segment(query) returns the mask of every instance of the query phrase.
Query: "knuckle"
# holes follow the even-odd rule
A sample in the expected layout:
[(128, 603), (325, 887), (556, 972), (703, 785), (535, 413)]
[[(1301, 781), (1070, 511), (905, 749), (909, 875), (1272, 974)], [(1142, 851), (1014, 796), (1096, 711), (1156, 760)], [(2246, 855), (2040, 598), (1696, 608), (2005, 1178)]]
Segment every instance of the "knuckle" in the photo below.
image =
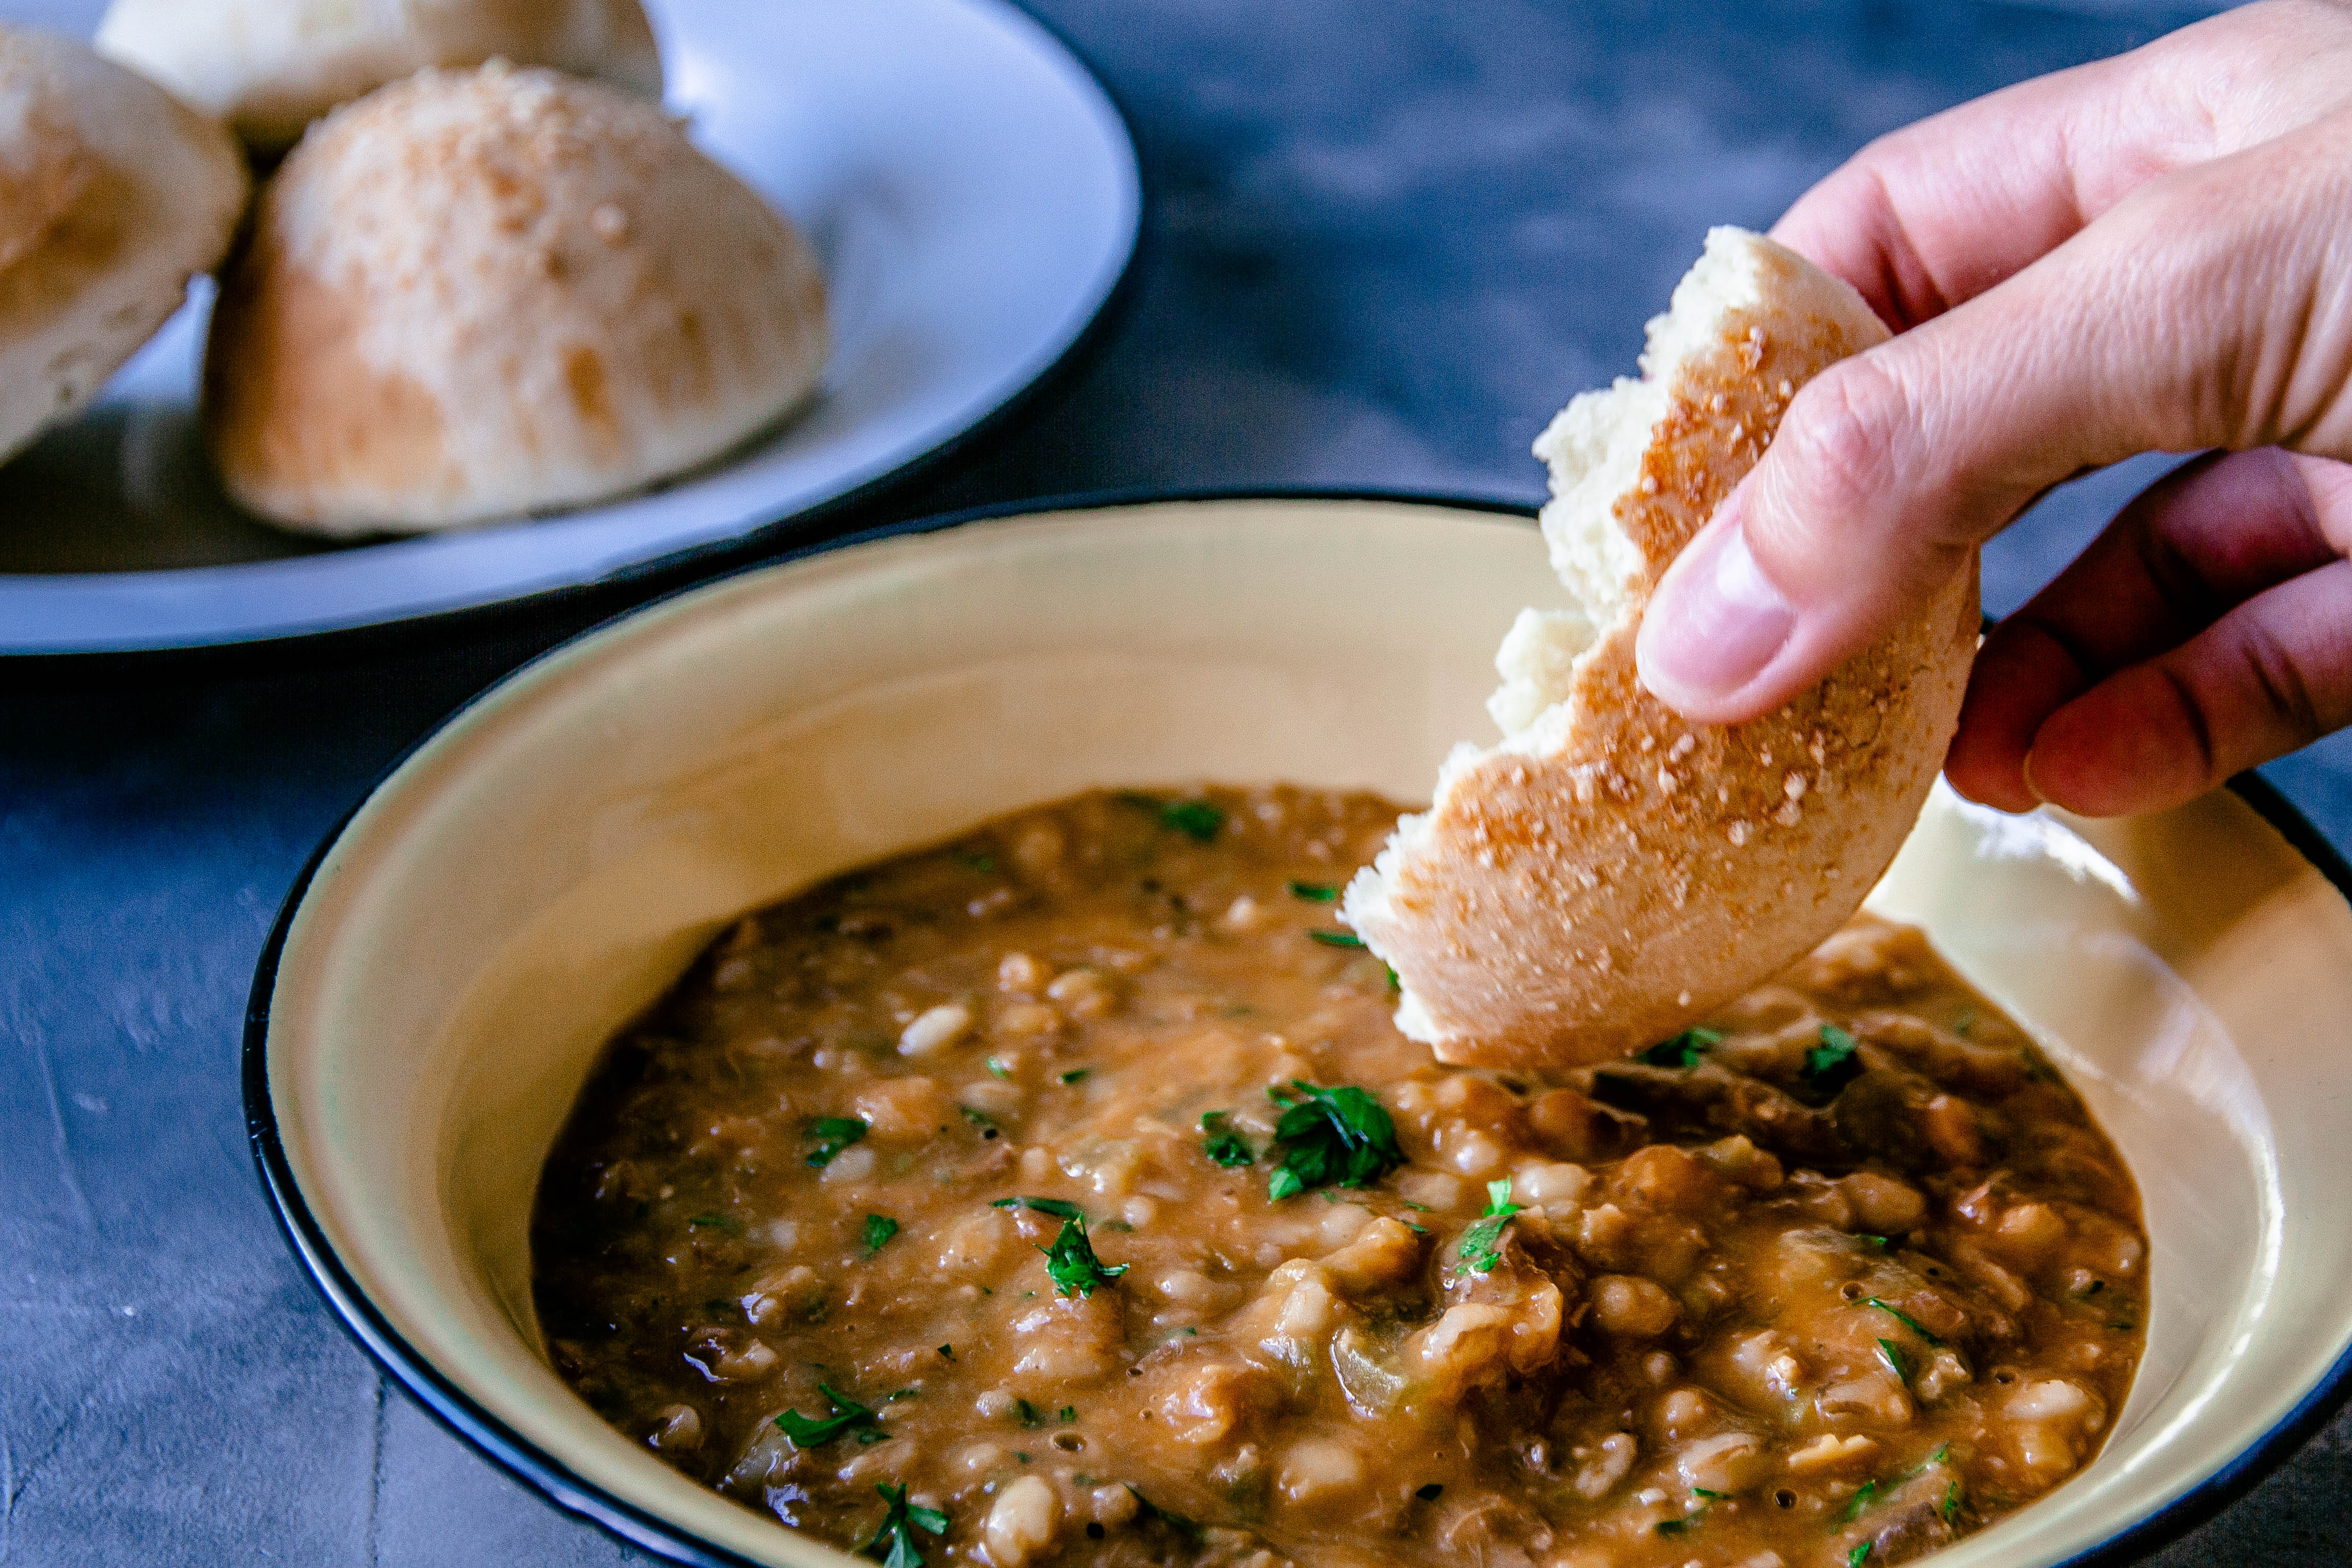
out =
[(1910, 400), (1903, 385), (1871, 355), (1863, 355), (1831, 367), (1801, 390), (1773, 444), (1783, 486), (1782, 497), (1797, 521), (1814, 528), (1831, 528), (1871, 515), (1874, 503), (1895, 489), (1914, 421)]
[(2261, 624), (2247, 624), (2237, 646), (2246, 682), (2257, 703), (2277, 727), (2298, 745), (2319, 738), (2327, 729), (2300, 664), (2290, 649)]

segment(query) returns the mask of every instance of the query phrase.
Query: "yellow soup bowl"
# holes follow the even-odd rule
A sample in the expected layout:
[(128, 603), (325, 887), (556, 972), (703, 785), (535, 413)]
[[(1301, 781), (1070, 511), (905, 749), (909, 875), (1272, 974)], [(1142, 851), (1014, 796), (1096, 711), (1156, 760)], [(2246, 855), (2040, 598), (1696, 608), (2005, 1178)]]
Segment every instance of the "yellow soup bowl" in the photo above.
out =
[[(856, 865), (942, 840), (1008, 811), (1095, 787), (1283, 780), (1422, 800), (1454, 742), (1487, 737), (1493, 650), (1518, 609), (1561, 600), (1528, 517), (1465, 504), (1287, 496), (1110, 505), (909, 529), (746, 573), (655, 604), (548, 653), (465, 708), (404, 760), (322, 850), (289, 900), (257, 977), (245, 1062), (251, 1136), (289, 1237), (336, 1312), (389, 1371), (445, 1421), (566, 1507), (680, 1561), (820, 1566), (844, 1554), (689, 1481), (596, 1416), (550, 1367), (533, 1315), (527, 1228), (541, 1161), (603, 1044), (734, 917)], [(2052, 1495), (1945, 1552), (1938, 1568), (2024, 1568), (2144, 1551), (2233, 1497), (2339, 1402), (2352, 1367), (2352, 1101), (2343, 1046), (2352, 1014), (2352, 920), (2340, 862), (2259, 785), (2152, 817), (2107, 821), (1991, 813), (1939, 789), (1870, 907), (1913, 923), (2058, 1061), (2131, 1163), (2146, 1201), (2153, 1295), (2145, 1362), (2103, 1453)]]

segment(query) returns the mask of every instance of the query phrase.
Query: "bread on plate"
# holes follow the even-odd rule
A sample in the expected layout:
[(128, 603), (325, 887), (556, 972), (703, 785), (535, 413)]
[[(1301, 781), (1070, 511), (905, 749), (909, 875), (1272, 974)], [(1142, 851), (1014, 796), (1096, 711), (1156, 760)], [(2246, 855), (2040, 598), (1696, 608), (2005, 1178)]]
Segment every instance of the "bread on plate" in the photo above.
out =
[(191, 278), (218, 264), (230, 244), (249, 189), (244, 162), (225, 130), (147, 80), (66, 37), (0, 24), (0, 459), (21, 448), (47, 427), (79, 410), (184, 300)]
[(202, 411), (207, 447), (229, 493), (247, 508), (295, 529), (331, 535), (422, 531), (574, 506), (638, 488), (721, 454), (803, 402), (814, 389), (828, 346), (824, 290), (814, 254), (788, 222), (641, 97), (598, 82), (495, 62), (472, 71), (425, 71), (336, 111), (311, 130), (265, 187), (247, 240), (226, 272), (206, 353)]
[(497, 57), (604, 79), (658, 99), (663, 86), (658, 47), (639, 0), (112, 0), (95, 37), (98, 49), (162, 83), (190, 103), (220, 117), (255, 152), (272, 155), (293, 144), (309, 123), (334, 108), (425, 67), (471, 67)]

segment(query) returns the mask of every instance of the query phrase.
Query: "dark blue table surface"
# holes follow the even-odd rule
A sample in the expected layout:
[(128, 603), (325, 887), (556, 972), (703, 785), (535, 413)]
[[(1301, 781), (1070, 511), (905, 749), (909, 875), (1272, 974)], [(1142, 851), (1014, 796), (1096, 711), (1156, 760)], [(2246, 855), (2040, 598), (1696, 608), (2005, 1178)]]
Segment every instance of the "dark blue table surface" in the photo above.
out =
[[(1369, 0), (1046, 0), (1037, 7), (1100, 72), (1133, 120), (1149, 184), (1148, 237), (1125, 306), (1086, 363), (979, 453), (833, 528), (1060, 492), (1153, 485), (1389, 486), (1534, 499), (1542, 480), (1527, 444), (1567, 395), (1631, 369), (1642, 329), (1715, 221), (1764, 225), (1807, 184), (1874, 134), (1999, 85), (2138, 43), (2199, 12), (2095, 0), (2039, 5), (1945, 0), (1686, 0), (1672, 5)], [(331, 644), (261, 658), (0, 668), (0, 1563), (569, 1564), (644, 1560), (506, 1479), (389, 1388), (329, 1315), (280, 1243), (245, 1151), (236, 1068), (243, 1001), (271, 916), (308, 852), (394, 756), (471, 690), (630, 598), (628, 591), (409, 638)], [(2329, 1427), (2259, 1490), (2153, 1561), (2332, 1565), (2352, 1555), (2352, 1419)], [(2012, 608), (2153, 471), (2145, 463), (2059, 492), (1988, 553), (1988, 605)], [(2268, 770), (2338, 846), (2352, 843), (2352, 750), (2328, 745)]]

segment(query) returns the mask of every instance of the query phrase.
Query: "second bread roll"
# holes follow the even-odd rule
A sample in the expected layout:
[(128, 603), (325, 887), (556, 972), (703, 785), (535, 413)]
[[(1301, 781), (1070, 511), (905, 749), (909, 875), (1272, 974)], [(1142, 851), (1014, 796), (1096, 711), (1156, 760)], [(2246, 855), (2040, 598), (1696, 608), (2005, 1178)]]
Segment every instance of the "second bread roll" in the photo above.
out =
[(112, 0), (95, 37), (96, 47), (225, 120), (251, 149), (271, 154), (291, 146), (310, 122), (338, 106), (427, 67), (467, 68), (498, 57), (608, 80), (658, 99), (664, 85), (656, 43), (638, 0)]
[(813, 255), (788, 223), (642, 99), (599, 84), (495, 63), (474, 72), (425, 72), (336, 112), (308, 135), (265, 189), (249, 240), (226, 274), (205, 361), (204, 416), (207, 444), (227, 489), (246, 507), (294, 528), (332, 535), (425, 530), (580, 504), (638, 487), (716, 455), (798, 404), (813, 389), (827, 349), (824, 288)]

